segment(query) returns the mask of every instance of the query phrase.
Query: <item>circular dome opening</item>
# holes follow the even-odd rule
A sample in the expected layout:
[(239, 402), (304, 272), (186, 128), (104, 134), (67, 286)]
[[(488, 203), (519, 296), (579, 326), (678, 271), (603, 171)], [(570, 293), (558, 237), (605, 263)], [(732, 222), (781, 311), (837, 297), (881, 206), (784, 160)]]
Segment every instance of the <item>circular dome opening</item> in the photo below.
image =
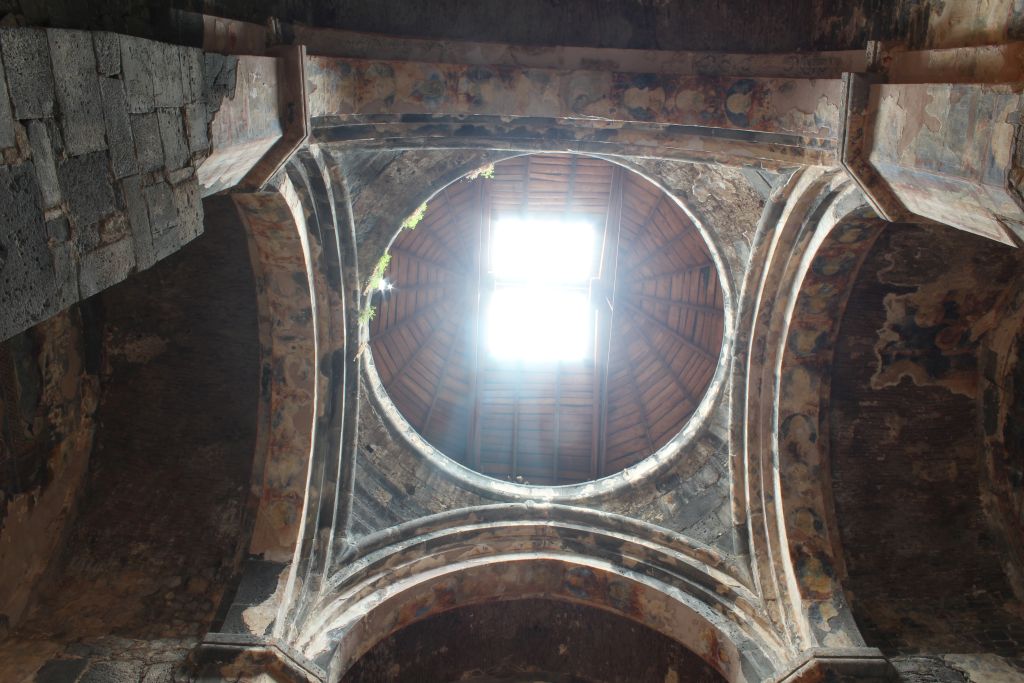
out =
[(400, 231), (389, 250), (390, 262), (372, 297), (377, 312), (369, 327), (372, 357), (383, 386), (399, 412), (422, 437), (442, 453), (473, 470), (501, 480), (538, 485), (574, 484), (614, 474), (655, 452), (681, 431), (704, 397), (716, 369), (724, 330), (723, 291), (708, 247), (695, 225), (675, 200), (643, 177), (606, 161), (576, 155), (540, 154), (513, 158), (453, 183), (432, 198), (417, 225)]

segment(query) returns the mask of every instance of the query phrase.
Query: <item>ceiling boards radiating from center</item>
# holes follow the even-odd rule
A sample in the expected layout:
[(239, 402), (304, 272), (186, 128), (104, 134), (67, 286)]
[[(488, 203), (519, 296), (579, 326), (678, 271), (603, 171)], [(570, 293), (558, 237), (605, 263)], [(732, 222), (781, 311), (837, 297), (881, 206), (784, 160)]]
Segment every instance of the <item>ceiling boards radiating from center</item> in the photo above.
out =
[[(496, 164), (492, 177), (458, 180), (433, 197), (420, 224), (400, 232), (390, 248), (391, 260), (386, 276), (390, 289), (373, 295), (377, 312), (369, 327), (373, 360), (389, 398), (413, 428), (442, 453), (473, 469), (495, 478), (545, 485), (573, 484), (613, 474), (655, 452), (680, 431), (704, 396), (716, 368), (723, 335), (723, 292), (707, 245), (680, 205), (643, 177), (600, 159), (578, 155), (524, 155)], [(488, 245), (495, 219), (531, 215), (579, 217), (594, 224), (600, 251), (588, 291), (594, 343), (584, 360), (554, 362), (504, 361), (492, 357), (485, 344), (483, 319), (494, 281), (489, 272)]]

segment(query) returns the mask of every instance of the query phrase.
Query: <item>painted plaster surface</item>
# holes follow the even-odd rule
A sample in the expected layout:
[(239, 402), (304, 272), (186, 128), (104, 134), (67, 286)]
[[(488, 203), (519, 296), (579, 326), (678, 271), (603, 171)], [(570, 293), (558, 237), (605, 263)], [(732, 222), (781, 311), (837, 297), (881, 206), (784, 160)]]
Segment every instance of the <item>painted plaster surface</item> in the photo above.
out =
[(872, 87), (870, 109), (874, 109), (870, 161), (909, 210), (927, 218), (1012, 245), (1005, 224), (1017, 225), (1024, 221), (1024, 213), (1016, 186), (1019, 181), (1018, 163), (1014, 155), (1017, 126), (1014, 122), (1020, 108), (1019, 88), (1003, 85), (881, 85)]
[(81, 320), (77, 310), (69, 310), (0, 346), (0, 361), (10, 365), (0, 369), (0, 426), (0, 461), (6, 474), (0, 480), (0, 567), (4, 568), (0, 585), (0, 634), (20, 625), (49, 563), (54, 560), (76, 511), (80, 486), (88, 467), (95, 427), (93, 418), (98, 398), (98, 377), (86, 371)]
[(299, 233), (305, 226), (296, 224), (292, 210), (278, 193), (233, 195), (248, 228), (259, 300), (262, 349), (261, 409), (263, 413), (261, 447), (265, 448), (259, 504), (250, 552), (276, 560), (290, 560), (301, 521), (312, 435), (316, 389), (316, 352), (313, 329), (314, 311), (307, 274), (307, 264)]
[(235, 186), (277, 141), (283, 135), (278, 114), (279, 85), (277, 79), (277, 59), (270, 57), (244, 56), (227, 61), (216, 55), (207, 55), (206, 70), (224, 83), (222, 88), (217, 80), (208, 86), (210, 100), (219, 101), (219, 107), (212, 119), (209, 133), (211, 148), (211, 154), (198, 169), (198, 179), (204, 196)]
[(375, 117), (416, 114), (508, 115), (613, 122), (637, 121), (789, 134), (810, 139), (834, 139), (838, 134), (839, 80), (697, 77), (623, 73), (591, 70), (563, 71), (495, 66), (469, 66), (407, 62), (366, 61), (311, 57), (307, 60), (311, 117), (339, 116), (372, 122)]

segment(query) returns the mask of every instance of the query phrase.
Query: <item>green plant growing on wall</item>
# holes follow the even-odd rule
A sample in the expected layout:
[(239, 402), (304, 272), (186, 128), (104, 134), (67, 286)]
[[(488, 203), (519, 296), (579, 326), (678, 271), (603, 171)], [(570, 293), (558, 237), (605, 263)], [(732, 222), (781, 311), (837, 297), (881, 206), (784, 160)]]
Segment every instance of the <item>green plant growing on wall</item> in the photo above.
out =
[(391, 261), (391, 254), (385, 252), (378, 261), (366, 282), (364, 288), (363, 293), (367, 300), (366, 305), (360, 310), (359, 319), (360, 325), (364, 325), (373, 320), (376, 314), (376, 309), (370, 302), (374, 292), (381, 288), (384, 281), (384, 275)]
[(494, 179), (494, 163), (492, 162), (476, 169), (465, 175), (465, 180), (474, 180), (478, 178), (490, 179)]
[(416, 227), (422, 220), (427, 209), (427, 203), (424, 202), (401, 224), (401, 228), (404, 229), (414, 230)]

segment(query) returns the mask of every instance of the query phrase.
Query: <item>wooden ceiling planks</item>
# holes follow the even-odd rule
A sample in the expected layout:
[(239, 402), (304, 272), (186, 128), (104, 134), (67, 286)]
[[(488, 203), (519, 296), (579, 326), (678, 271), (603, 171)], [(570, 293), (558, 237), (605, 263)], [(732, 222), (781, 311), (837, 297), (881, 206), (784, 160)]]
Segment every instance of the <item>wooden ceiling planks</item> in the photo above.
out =
[[(707, 245), (680, 205), (644, 178), (599, 159), (575, 155), (546, 154), (517, 157), (495, 165), (493, 177), (457, 181), (431, 199), (422, 221), (414, 230), (404, 230), (394, 239), (387, 278), (393, 289), (376, 295), (377, 315), (370, 325), (371, 349), (380, 377), (391, 399), (413, 427), (443, 453), (489, 476), (538, 484), (568, 484), (614, 473), (651, 454), (679, 432), (705, 393), (716, 366), (724, 329), (723, 296)], [(615, 182), (621, 182), (616, 276), (609, 294), (616, 307), (606, 338), (607, 368), (597, 371), (593, 354), (584, 361), (536, 364), (502, 363), (487, 355), (476, 303), (485, 299), (491, 280), (480, 262), (491, 222), (507, 215), (584, 216), (596, 225), (606, 226)]]

